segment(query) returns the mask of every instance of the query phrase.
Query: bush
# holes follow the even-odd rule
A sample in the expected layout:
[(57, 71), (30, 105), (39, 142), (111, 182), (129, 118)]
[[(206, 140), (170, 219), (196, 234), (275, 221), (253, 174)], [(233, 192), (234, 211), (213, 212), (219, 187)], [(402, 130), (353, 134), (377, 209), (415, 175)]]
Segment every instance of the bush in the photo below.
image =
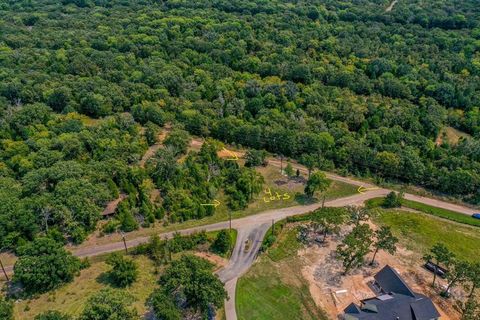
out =
[(277, 237), (271, 233), (269, 233), (264, 239), (264, 240), (261, 247), (261, 251), (265, 252), (265, 251), (273, 245), (276, 241)]
[(392, 191), (386, 196), (383, 202), (382, 206), (386, 208), (396, 208), (401, 207), (403, 195)]
[(149, 146), (153, 145), (157, 142), (159, 133), (160, 133), (160, 127), (157, 125), (149, 121), (149, 122), (146, 123), (145, 128), (146, 126), (145, 135), (146, 139)]
[(227, 254), (226, 253), (230, 250), (232, 243), (231, 237), (229, 231), (225, 230), (221, 230), (217, 235), (217, 236), (211, 247), (212, 251), (221, 255)]
[(191, 250), (202, 244), (208, 243), (208, 238), (206, 232), (202, 230), (202, 232), (192, 234), (187, 236), (183, 236), (179, 233), (176, 233), (173, 238), (169, 242), (169, 249), (172, 253), (176, 253), (181, 252), (187, 250)]
[(106, 262), (113, 267), (108, 273), (108, 276), (115, 285), (121, 287), (125, 287), (129, 286), (135, 282), (138, 276), (138, 270), (137, 266), (135, 262), (122, 256), (121, 254), (117, 253), (112, 253), (108, 258)]
[(73, 318), (69, 316), (61, 313), (57, 311), (48, 311), (38, 315), (33, 319), (36, 320), (70, 320)]
[(166, 147), (171, 147), (176, 157), (187, 152), (188, 148), (191, 138), (188, 132), (184, 130), (179, 129), (175, 129), (170, 132), (170, 133), (166, 138), (163, 143)]
[(138, 223), (133, 215), (132, 210), (131, 212), (130, 206), (127, 198), (127, 200), (124, 200), (119, 204), (118, 209), (118, 218), (120, 225), (120, 229), (125, 232), (129, 232), (138, 229)]
[(106, 234), (110, 234), (116, 232), (119, 225), (119, 221), (114, 219), (110, 220), (103, 226), (102, 231)]
[(250, 167), (260, 166), (261, 165), (265, 166), (269, 163), (266, 160), (267, 153), (263, 150), (248, 150), (245, 155), (245, 166)]
[(13, 303), (4, 299), (5, 298), (0, 297), (0, 319), (5, 320), (13, 320)]
[(167, 295), (163, 290), (158, 289), (151, 294), (150, 298), (149, 296), (148, 304), (152, 309), (156, 319), (161, 320), (178, 320), (182, 319), (181, 313), (175, 304), (172, 298)]
[(129, 294), (111, 289), (104, 289), (91, 297), (87, 302), (84, 310), (78, 320), (134, 320), (138, 319), (138, 314), (134, 309), (130, 309), (129, 306), (132, 302), (132, 298)]

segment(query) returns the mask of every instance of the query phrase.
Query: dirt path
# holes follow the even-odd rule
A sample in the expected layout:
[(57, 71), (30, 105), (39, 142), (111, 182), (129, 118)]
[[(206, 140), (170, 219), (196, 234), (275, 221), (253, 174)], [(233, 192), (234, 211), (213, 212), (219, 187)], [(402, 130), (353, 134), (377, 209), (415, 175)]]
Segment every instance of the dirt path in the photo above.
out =
[[(157, 143), (149, 147), (143, 156), (139, 163), (142, 168), (146, 165), (147, 160), (154, 156), (158, 149), (160, 149), (164, 140), (168, 134), (171, 130), (171, 124), (166, 124), (162, 129), (161, 133), (158, 136)], [(119, 203), (126, 198), (126, 194), (120, 194), (118, 198), (111, 201), (107, 203), (104, 210), (101, 214), (103, 216), (107, 216), (115, 213)]]
[(391, 12), (396, 4), (397, 4), (398, 0), (393, 0), (391, 4), (386, 8), (385, 12)]
[(171, 130), (172, 129), (171, 124), (166, 124), (162, 129), (161, 133), (158, 136), (157, 143), (156, 143), (149, 147), (143, 156), (139, 163), (139, 165), (143, 168), (145, 165), (148, 159), (155, 155), (156, 152), (162, 147), (164, 139), (165, 139), (168, 134)]

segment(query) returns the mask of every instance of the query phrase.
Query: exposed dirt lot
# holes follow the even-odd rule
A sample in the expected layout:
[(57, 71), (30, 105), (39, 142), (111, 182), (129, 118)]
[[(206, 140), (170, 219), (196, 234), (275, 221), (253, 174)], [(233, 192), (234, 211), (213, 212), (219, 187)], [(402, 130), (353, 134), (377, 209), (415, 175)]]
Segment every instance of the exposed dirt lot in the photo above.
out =
[[(375, 266), (366, 266), (352, 272), (347, 276), (343, 276), (341, 263), (334, 256), (334, 252), (342, 236), (333, 237), (324, 245), (313, 245), (299, 250), (298, 255), (305, 260), (305, 265), (301, 270), (303, 277), (309, 282), (309, 291), (317, 305), (327, 312), (330, 318), (336, 319), (351, 302), (360, 303), (361, 300), (375, 296), (369, 285), (375, 274), (387, 264), (395, 268), (414, 291), (424, 294), (432, 298), (442, 316), (442, 319), (460, 319), (459, 314), (452, 308), (451, 301), (446, 301), (437, 294), (433, 292), (430, 286), (432, 275), (421, 267), (421, 262), (416, 254), (403, 248), (399, 248), (395, 256), (382, 252), (378, 252)], [(445, 284), (441, 279), (438, 283)]]

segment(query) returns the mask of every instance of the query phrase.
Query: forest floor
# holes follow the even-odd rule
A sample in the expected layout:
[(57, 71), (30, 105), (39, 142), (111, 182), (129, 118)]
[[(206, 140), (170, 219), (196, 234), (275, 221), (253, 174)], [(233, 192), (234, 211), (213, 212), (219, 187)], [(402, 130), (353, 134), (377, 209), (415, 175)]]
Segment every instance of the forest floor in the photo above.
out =
[[(436, 242), (443, 242), (460, 258), (471, 260), (480, 254), (480, 249), (477, 244), (480, 240), (480, 229), (441, 219), (417, 212), (410, 212), (399, 210), (379, 210), (371, 224), (374, 229), (378, 225), (389, 225), (400, 240), (398, 250), (395, 256), (382, 252), (377, 255), (377, 262), (374, 267), (366, 266), (345, 277), (341, 276), (341, 267), (339, 262), (333, 257), (333, 253), (341, 238), (332, 236), (326, 245), (321, 246), (317, 245), (303, 246), (296, 238), (297, 233), (296, 224), (287, 225), (279, 236), (277, 243), (258, 259), (249, 271), (237, 282), (237, 310), (239, 319), (250, 319), (252, 314), (256, 319), (306, 319), (321, 318), (315, 310), (324, 310), (330, 319), (336, 318), (349, 303), (374, 296), (368, 285), (374, 274), (387, 264), (395, 268), (415, 291), (421, 292), (432, 298), (442, 315), (442, 319), (459, 319), (459, 315), (452, 305), (454, 300), (444, 300), (430, 286), (432, 275), (422, 267), (422, 255)], [(456, 298), (462, 298), (465, 293), (460, 287), (452, 291)], [(439, 280), (439, 285), (445, 285), (444, 280)]]

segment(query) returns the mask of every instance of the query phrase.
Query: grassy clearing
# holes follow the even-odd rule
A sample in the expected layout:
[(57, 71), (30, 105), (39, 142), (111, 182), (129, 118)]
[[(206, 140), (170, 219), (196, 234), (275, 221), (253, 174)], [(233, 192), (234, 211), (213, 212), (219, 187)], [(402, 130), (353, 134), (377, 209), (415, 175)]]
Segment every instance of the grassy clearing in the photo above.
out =
[(480, 227), (480, 220), (476, 219), (464, 214), (453, 211), (431, 206), (421, 203), (409, 200), (402, 200), (402, 205), (409, 208), (421, 211), (428, 214), (434, 215), (438, 217), (450, 220), (456, 222), (464, 224), (472, 225), (473, 226)]
[[(89, 268), (81, 272), (80, 276), (70, 283), (52, 292), (41, 295), (35, 299), (18, 301), (15, 305), (14, 312), (16, 320), (29, 320), (33, 319), (35, 315), (50, 310), (56, 310), (74, 316), (79, 315), (82, 311), (85, 304), (89, 297), (103, 288), (108, 287), (104, 282), (101, 275), (111, 268), (105, 262), (100, 262), (94, 264)], [(157, 275), (152, 261), (144, 256), (136, 256), (135, 260), (138, 266), (139, 274), (138, 280), (130, 287), (125, 289), (118, 289), (130, 293), (135, 299), (133, 305), (141, 315), (146, 312), (145, 301), (157, 285)]]
[[(417, 210), (441, 218), (464, 224), (473, 226), (480, 227), (480, 220), (473, 218), (470, 216), (457, 212), (441, 208), (435, 207), (414, 201), (402, 199), (402, 206), (412, 209)], [(370, 208), (380, 207), (383, 203), (384, 198), (378, 197), (380, 198), (374, 198), (366, 201), (366, 206)]]
[(296, 237), (296, 228), (288, 226), (278, 236), (278, 240), (254, 265), (246, 275), (239, 279), (237, 286), (237, 299), (236, 303), (238, 318), (243, 320), (252, 319), (261, 320), (274, 319), (278, 320), (307, 319), (326, 319), (324, 313), (315, 304), (311, 296), (306, 282), (299, 271), (302, 267), (301, 259), (297, 258), (296, 253), (301, 246)]
[[(105, 263), (108, 254), (90, 258), (91, 266), (83, 271), (74, 281), (52, 292), (43, 294), (33, 299), (21, 301), (15, 304), (15, 320), (33, 319), (35, 315), (50, 310), (56, 310), (74, 316), (79, 315), (82, 311), (85, 303), (89, 297), (100, 290), (109, 286), (108, 282), (105, 279), (104, 275), (111, 267)], [(135, 255), (129, 257), (135, 260), (138, 266), (139, 274), (138, 280), (130, 287), (125, 289), (118, 289), (130, 293), (135, 299), (133, 305), (140, 314), (144, 314), (147, 310), (145, 303), (148, 297), (157, 286), (157, 282), (159, 274), (153, 262), (147, 257), (143, 255)], [(213, 242), (219, 231), (207, 233), (208, 243)], [(231, 235), (233, 244), (232, 249), (236, 241), (237, 231), (232, 229)], [(193, 253), (196, 251), (190, 251), (179, 253), (174, 255), (174, 259), (185, 253)], [(224, 256), (228, 257), (232, 254), (230, 252)]]
[(395, 210), (379, 210), (379, 214), (374, 217), (374, 221), (379, 224), (390, 226), (395, 235), (401, 239), (401, 243), (409, 250), (422, 254), (426, 253), (434, 244), (438, 242), (443, 243), (460, 258), (471, 261), (477, 260), (480, 255), (480, 229), (473, 227), (447, 221), (425, 214)]
[(438, 144), (442, 144), (444, 142), (454, 145), (458, 144), (461, 138), (468, 138), (472, 137), (468, 134), (452, 127), (444, 127), (440, 132), (436, 140), (437, 145)]

